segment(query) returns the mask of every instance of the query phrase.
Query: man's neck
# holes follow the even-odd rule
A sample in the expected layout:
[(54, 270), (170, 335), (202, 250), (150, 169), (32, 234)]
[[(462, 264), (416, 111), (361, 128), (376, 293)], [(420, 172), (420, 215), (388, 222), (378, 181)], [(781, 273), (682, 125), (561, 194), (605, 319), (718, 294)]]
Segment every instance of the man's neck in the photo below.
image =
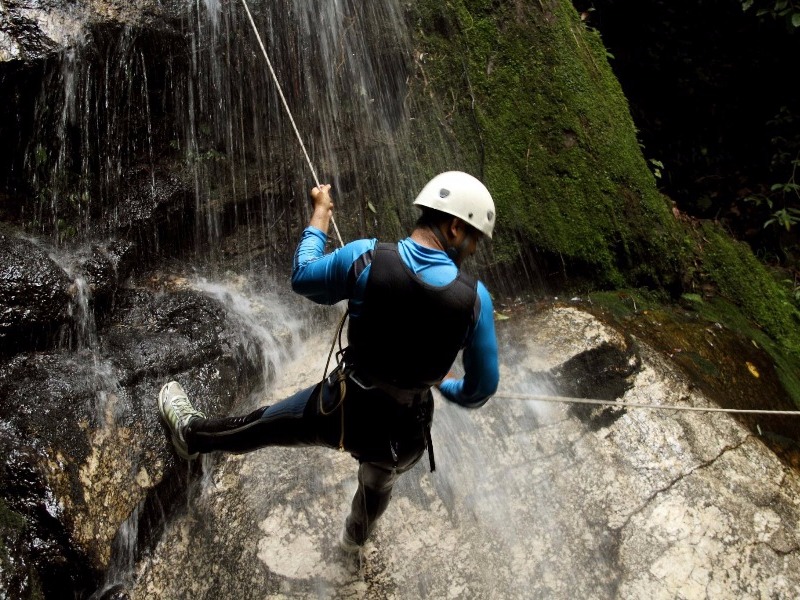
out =
[(440, 241), (430, 228), (426, 227), (417, 227), (412, 232), (410, 236), (412, 240), (423, 246), (444, 251), (444, 249)]

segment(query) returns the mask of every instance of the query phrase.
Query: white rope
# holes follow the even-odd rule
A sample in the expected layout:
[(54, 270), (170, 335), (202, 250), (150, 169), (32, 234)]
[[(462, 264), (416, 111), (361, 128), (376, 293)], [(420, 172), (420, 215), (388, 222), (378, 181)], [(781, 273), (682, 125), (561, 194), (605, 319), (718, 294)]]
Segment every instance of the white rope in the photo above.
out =
[(498, 392), (493, 397), (500, 398), (557, 403), (568, 403), (615, 406), (626, 408), (637, 408), (684, 411), (736, 413), (743, 414), (765, 414), (795, 416), (800, 415), (800, 410), (735, 409), (731, 409), (715, 407), (703, 407), (668, 405), (640, 403), (633, 403), (618, 401), (609, 401), (596, 399), (530, 394)]
[[(268, 67), (294, 131), (299, 142), (304, 155), (309, 167), (315, 183), (319, 189), (320, 183), (298, 129), (275, 72), (253, 18), (246, 0), (241, 0), (268, 66)], [(340, 245), (345, 246), (333, 216), (331, 216), (331, 222)]]

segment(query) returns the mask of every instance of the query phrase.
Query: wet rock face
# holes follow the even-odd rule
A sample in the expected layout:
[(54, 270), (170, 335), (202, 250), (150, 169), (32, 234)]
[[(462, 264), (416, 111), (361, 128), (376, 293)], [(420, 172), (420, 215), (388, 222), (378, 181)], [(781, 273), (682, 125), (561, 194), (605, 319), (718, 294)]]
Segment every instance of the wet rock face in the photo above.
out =
[(136, 261), (136, 246), (130, 241), (122, 241), (116, 240), (104, 245), (96, 244), (92, 245), (90, 255), (80, 267), (89, 287), (92, 299), (96, 306), (96, 312), (103, 312), (105, 308), (113, 304), (117, 290), (132, 272)]
[(122, 190), (122, 201), (118, 203), (116, 222), (112, 223), (111, 233), (125, 238), (136, 244), (139, 257), (146, 258), (159, 254), (175, 253), (178, 249), (191, 247), (194, 228), (195, 200), (193, 191), (175, 174), (160, 172), (155, 173), (148, 169), (142, 169), (129, 175)]
[[(102, 319), (111, 308), (118, 288), (123, 284), (134, 268), (136, 257), (135, 245), (127, 240), (92, 244), (74, 259), (69, 273), (49, 255), (54, 251), (29, 240), (10, 235), (0, 235), (0, 353), (7, 356), (30, 349), (44, 350), (59, 347), (75, 347), (79, 337), (80, 319), (88, 316), (76, 314), (81, 311), (90, 312), (95, 319)], [(79, 278), (85, 281), (87, 289), (81, 292)], [(80, 302), (85, 302), (87, 306), (81, 307)]]
[[(498, 322), (502, 392), (478, 410), (465, 410), (437, 396), (432, 434), (438, 470), (429, 474), (424, 461), (400, 477), (389, 505), (359, 561), (339, 550), (337, 540), (356, 485), (356, 462), (346, 454), (321, 448), (267, 448), (244, 455), (215, 455), (207, 465), (208, 484), (192, 493), (185, 512), (170, 520), (157, 544), (125, 586), (133, 600), (156, 597), (305, 598), (545, 598), (549, 600), (678, 598), (732, 600), (743, 598), (795, 598), (800, 585), (800, 534), (798, 530), (800, 477), (729, 415), (628, 409), (606, 422), (576, 414), (570, 406), (504, 398), (501, 393), (565, 394), (553, 374), (559, 372), (588, 382), (595, 367), (602, 373), (597, 391), (607, 394), (626, 371), (622, 402), (673, 405), (716, 406), (660, 354), (643, 341), (632, 352), (625, 335), (581, 309), (560, 306)], [(326, 356), (322, 337), (311, 337), (294, 362), (283, 365), (270, 395), (281, 398), (314, 381)]]
[(89, 590), (98, 575), (87, 562), (83, 553), (74, 543), (65, 524), (61, 521), (63, 508), (47, 484), (41, 468), (41, 449), (29, 439), (23, 439), (17, 430), (0, 421), (0, 454), (3, 458), (0, 468), (0, 487), (3, 491), (0, 503), (0, 588), (9, 598), (62, 597), (65, 590)]
[[(58, 42), (52, 37), (58, 37), (52, 27), (48, 27), (44, 18), (49, 11), (59, 10), (63, 11), (63, 2), (22, 0), (8, 0), (0, 10), (0, 14), (3, 18), (0, 25), (0, 61), (19, 60), (26, 60), (40, 58), (58, 49)], [(74, 27), (67, 27), (65, 22), (63, 36), (70, 30), (74, 30)]]
[[(121, 381), (126, 384), (132, 384), (149, 377), (164, 379), (170, 373), (184, 372), (202, 365), (213, 363), (234, 381), (244, 383), (264, 366), (248, 359), (243, 346), (249, 343), (246, 333), (232, 329), (221, 306), (212, 299), (190, 290), (184, 290), (166, 294), (153, 294), (150, 290), (121, 290), (115, 310), (120, 319), (100, 333), (100, 340), (103, 354), (122, 369)], [(221, 407), (208, 405), (204, 408), (215, 410)], [(203, 397), (211, 390), (203, 389)]]
[(6, 353), (21, 347), (35, 347), (52, 338), (58, 330), (67, 320), (71, 279), (41, 248), (26, 240), (0, 234), (0, 344)]
[(84, 35), (89, 24), (110, 23), (125, 25), (147, 22), (167, 21), (178, 17), (184, 9), (184, 4), (178, 0), (163, 1), (155, 0), (104, 0), (89, 2), (77, 2), (66, 0), (4, 0), (0, 8), (0, 62), (19, 60), (24, 61), (36, 60), (64, 49)]
[(178, 494), (162, 499), (164, 482), (185, 476), (185, 465), (174, 456), (157, 413), (156, 400), (160, 386), (171, 378), (180, 379), (201, 410), (220, 414), (256, 383), (262, 363), (245, 348), (253, 342), (231, 322), (218, 302), (191, 289), (168, 293), (143, 289), (118, 291), (108, 326), (100, 329), (94, 348), (17, 354), (4, 360), (0, 368), (0, 426), (3, 430), (0, 452), (0, 500), (10, 516), (7, 527), (0, 526), (15, 565), (3, 583), (9, 591), (21, 594), (34, 583), (50, 597), (62, 597), (65, 589), (81, 598), (107, 567), (122, 523), (134, 512), (142, 522), (156, 522)]
[(594, 348), (589, 349), (576, 355), (552, 370), (554, 385), (566, 396), (612, 400), (619, 398), (632, 386), (632, 375), (638, 371), (640, 362), (630, 341), (621, 347), (605, 342)]

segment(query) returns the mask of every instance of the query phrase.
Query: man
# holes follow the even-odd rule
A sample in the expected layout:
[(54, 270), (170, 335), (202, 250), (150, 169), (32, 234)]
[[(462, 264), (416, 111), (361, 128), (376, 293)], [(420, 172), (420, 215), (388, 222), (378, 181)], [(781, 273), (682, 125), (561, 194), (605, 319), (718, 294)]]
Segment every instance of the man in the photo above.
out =
[[(326, 255), (324, 251), (333, 208), (328, 185), (317, 186), (310, 192), (314, 207), (309, 226), (304, 231), (293, 259), (292, 289), (317, 303), (331, 305), (348, 298), (348, 346), (339, 352), (339, 365), (321, 382), (274, 405), (259, 408), (248, 415), (209, 420), (192, 406), (179, 383), (170, 381), (159, 394), (159, 409), (171, 432), (173, 444), (180, 456), (189, 459), (210, 451), (247, 452), (266, 446), (323, 446), (344, 449), (359, 461), (358, 487), (342, 533), (341, 546), (352, 553), (361, 549), (390, 500), (392, 488), (399, 475), (416, 465), (428, 447), (431, 471), (434, 467), (430, 431), (433, 409), (432, 386), (436, 385), (446, 399), (465, 407), (481, 407), (497, 389), (499, 374), (492, 301), (484, 285), (458, 269), (464, 260), (473, 254), (481, 237), (491, 237), (495, 221), (494, 202), (482, 182), (465, 173), (453, 171), (439, 174), (427, 184), (413, 203), (423, 210), (410, 237), (395, 244), (380, 244), (374, 239), (358, 239)], [(463, 348), (464, 378), (451, 376), (450, 367)]]

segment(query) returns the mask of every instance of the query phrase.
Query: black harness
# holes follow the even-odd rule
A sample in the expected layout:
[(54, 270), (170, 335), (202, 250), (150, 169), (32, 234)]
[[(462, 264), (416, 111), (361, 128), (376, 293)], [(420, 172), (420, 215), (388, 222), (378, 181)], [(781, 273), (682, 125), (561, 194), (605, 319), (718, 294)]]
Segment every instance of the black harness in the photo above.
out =
[(439, 287), (430, 285), (421, 280), (402, 260), (395, 244), (379, 243), (372, 253), (367, 253), (354, 262), (351, 281), (354, 283), (367, 264), (372, 263), (360, 313), (355, 317), (351, 314), (348, 330), (348, 348), (344, 359), (364, 378), (401, 390), (423, 391), (438, 383), (446, 376), (458, 353), (466, 343), (468, 334), (476, 319), (477, 303), (477, 280), (463, 271), (448, 285)]
[(345, 350), (340, 377), (348, 379), (363, 389), (378, 389), (399, 403), (416, 410), (424, 431), (431, 471), (436, 470), (430, 433), (433, 405), (430, 388), (446, 376), (458, 353), (465, 345), (471, 328), (476, 321), (479, 308), (476, 279), (461, 270), (451, 284), (439, 287), (426, 284), (402, 261), (396, 244), (379, 243), (374, 249), (365, 253), (354, 262), (348, 274), (348, 285), (351, 298), (357, 279), (368, 265), (372, 265), (366, 285), (361, 309), (357, 317), (350, 316), (348, 328), (348, 346)]

